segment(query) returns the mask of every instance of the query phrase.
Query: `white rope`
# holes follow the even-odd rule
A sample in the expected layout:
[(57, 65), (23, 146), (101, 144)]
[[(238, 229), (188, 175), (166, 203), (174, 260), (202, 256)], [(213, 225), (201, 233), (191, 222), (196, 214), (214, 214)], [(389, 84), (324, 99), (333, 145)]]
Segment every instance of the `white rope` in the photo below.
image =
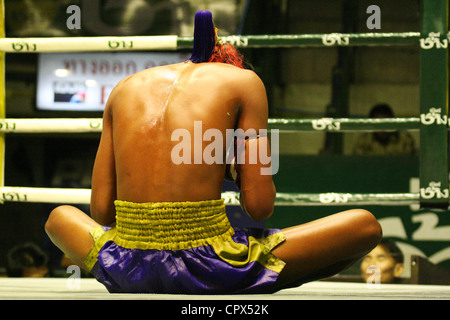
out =
[(80, 52), (103, 51), (124, 51), (157, 50), (177, 50), (177, 35), (169, 36), (141, 36), (119, 37), (63, 37), (41, 38), (4, 38), (0, 39), (0, 51), (9, 52)]
[[(47, 188), (25, 187), (0, 187), (0, 203), (9, 202), (19, 202), (42, 203), (76, 204), (90, 204), (91, 189), (65, 188)], [(239, 205), (238, 194), (237, 192), (223, 192), (222, 197), (227, 205)]]
[(59, 188), (42, 188), (20, 187), (2, 187), (0, 190), (0, 202), (20, 202), (43, 203), (77, 204), (90, 204), (91, 189)]
[(63, 133), (72, 132), (76, 133), (89, 132), (102, 132), (102, 118), (69, 118), (47, 119), (40, 118), (18, 119), (11, 119), (0, 119), (0, 132), (11, 133)]
[[(415, 193), (397, 194), (359, 194), (329, 193), (307, 194), (281, 193), (277, 193), (275, 204), (277, 206), (312, 206), (319, 205), (324, 206), (357, 205), (410, 205), (419, 203), (419, 195)], [(90, 204), (91, 189), (61, 188), (42, 188), (20, 187), (0, 187), (0, 203), (7, 202), (53, 203), (64, 204)], [(222, 192), (222, 197), (226, 205), (231, 206), (239, 206), (239, 193), (232, 191)]]
[[(175, 35), (168, 36), (151, 36), (83, 37), (59, 37), (37, 38), (4, 38), (0, 40), (0, 51), (11, 52), (77, 52), (100, 51), (163, 50), (174, 50), (193, 47), (193, 37), (179, 37)], [(399, 33), (358, 33), (354, 34), (344, 33), (314, 34), (255, 35), (231, 35), (219, 38), (224, 42), (230, 43), (238, 47), (290, 47), (321, 46), (330, 47), (337, 46), (410, 45), (420, 44), (424, 48), (433, 47), (436, 39), (432, 35), (422, 39), (419, 32), (401, 32)]]
[[(383, 119), (377, 122), (378, 119), (334, 119), (330, 118), (312, 119), (272, 119), (268, 120), (269, 130), (276, 128), (282, 131), (342, 131), (360, 131), (391, 130), (395, 128), (407, 130), (413, 130), (419, 126), (420, 122), (419, 118), (405, 118)], [(0, 132), (9, 133), (61, 133), (102, 132), (102, 118), (96, 118), (7, 118), (5, 119), (0, 119)], [(395, 120), (391, 124), (389, 120)]]

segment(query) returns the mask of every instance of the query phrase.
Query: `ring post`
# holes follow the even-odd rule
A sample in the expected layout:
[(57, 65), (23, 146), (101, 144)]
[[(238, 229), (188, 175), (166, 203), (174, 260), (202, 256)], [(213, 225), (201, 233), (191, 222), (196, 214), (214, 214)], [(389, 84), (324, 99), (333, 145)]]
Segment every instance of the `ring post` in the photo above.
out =
[(448, 27), (448, 0), (423, 0), (421, 10), (420, 71), (420, 111), (421, 115), (420, 136), (420, 207), (427, 208), (448, 209), (449, 199), (448, 154), (448, 43), (447, 35)]
[[(5, 109), (5, 52), (0, 51), (0, 119), (5, 119), (6, 114)], [(4, 173), (5, 151), (5, 133), (0, 131), (0, 187), (4, 187)], [(0, 38), (5, 38), (5, 17), (4, 0), (0, 0)]]

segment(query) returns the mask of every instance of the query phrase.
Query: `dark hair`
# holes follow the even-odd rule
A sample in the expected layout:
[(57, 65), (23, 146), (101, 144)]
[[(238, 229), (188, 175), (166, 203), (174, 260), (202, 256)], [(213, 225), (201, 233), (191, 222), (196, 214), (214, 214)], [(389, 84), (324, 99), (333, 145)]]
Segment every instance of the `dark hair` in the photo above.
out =
[(403, 263), (404, 261), (404, 256), (402, 252), (397, 245), (393, 240), (387, 238), (383, 238), (380, 242), (379, 245), (381, 245), (383, 247), (388, 251), (389, 251), (392, 256), (397, 263)]
[(193, 49), (191, 57), (188, 59), (195, 63), (207, 62), (211, 56), (213, 52), (215, 45), (215, 30), (212, 18), (212, 13), (209, 11), (198, 11), (195, 15)]
[(31, 267), (40, 267), (48, 264), (48, 256), (36, 245), (32, 243), (26, 243), (14, 247), (8, 252), (7, 261), (7, 275), (10, 277), (22, 277), (24, 274), (24, 270)]
[(392, 109), (391, 106), (385, 103), (381, 103), (383, 104), (378, 104), (374, 106), (373, 107), (370, 111), (369, 116), (370, 118), (374, 118), (377, 115), (381, 115), (385, 117), (394, 117), (394, 114)]

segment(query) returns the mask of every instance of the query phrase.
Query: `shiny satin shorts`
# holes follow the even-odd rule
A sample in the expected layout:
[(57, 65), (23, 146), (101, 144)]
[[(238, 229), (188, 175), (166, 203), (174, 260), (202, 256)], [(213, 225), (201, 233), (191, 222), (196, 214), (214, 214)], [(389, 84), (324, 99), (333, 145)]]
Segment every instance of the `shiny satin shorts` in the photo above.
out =
[(184, 294), (213, 294), (258, 293), (272, 292), (274, 284), (285, 263), (271, 253), (272, 249), (286, 239), (280, 229), (246, 229), (232, 228), (226, 215), (223, 199), (194, 202), (135, 203), (115, 200), (116, 212), (116, 226), (112, 228), (98, 227), (90, 231), (95, 244), (85, 259), (85, 263), (97, 280), (103, 284), (112, 293), (161, 293)]

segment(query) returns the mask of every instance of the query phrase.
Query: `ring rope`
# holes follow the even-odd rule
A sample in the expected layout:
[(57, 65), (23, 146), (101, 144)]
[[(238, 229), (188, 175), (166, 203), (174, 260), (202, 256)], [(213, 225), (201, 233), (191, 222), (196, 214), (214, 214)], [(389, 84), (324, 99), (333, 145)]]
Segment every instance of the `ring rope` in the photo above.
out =
[(416, 117), (394, 118), (332, 118), (324, 117), (326, 118), (312, 119), (268, 119), (268, 125), (269, 129), (277, 129), (289, 131), (337, 131), (341, 132), (356, 131), (383, 131), (406, 130), (420, 130), (421, 118)]
[(27, 53), (50, 52), (80, 52), (105, 51), (160, 50), (177, 50), (177, 36), (131, 36), (129, 37), (62, 37), (40, 38), (6, 38), (0, 39), (0, 51), (12, 53)]
[(9, 133), (73, 133), (96, 132), (102, 132), (102, 118), (30, 118), (18, 119), (8, 118), (6, 119), (0, 119), (0, 132)]
[[(406, 205), (419, 204), (419, 193), (413, 193), (362, 194), (339, 193), (330, 192), (330, 193), (305, 194), (299, 193), (276, 193), (275, 206), (313, 206), (318, 205), (322, 206), (361, 205), (386, 205), (390, 206), (397, 205)], [(57, 203), (86, 204), (90, 204), (91, 189), (65, 188), (44, 188), (22, 187), (0, 187), (0, 202)], [(239, 206), (239, 192), (228, 191), (222, 193), (222, 197), (225, 201), (225, 204), (231, 206)]]
[[(174, 50), (192, 48), (193, 42), (193, 37), (180, 37), (176, 35), (169, 35), (165, 36), (139, 36), (117, 37), (58, 37), (36, 38), (0, 38), (0, 51), (15, 53), (64, 52), (121, 51), (166, 50)], [(341, 46), (380, 46), (387, 45), (391, 46), (423, 44), (426, 38), (422, 39), (420, 32), (404, 32), (400, 33), (352, 33), (309, 34), (267, 35), (232, 35), (220, 38), (223, 42), (230, 43), (238, 47), (256, 48), (261, 47), (269, 48), (284, 47), (303, 47), (320, 46), (324, 47)]]
[[(0, 51), (13, 53), (60, 52), (111, 51), (154, 50), (174, 50), (192, 47), (193, 37), (161, 36), (150, 37), (91, 37), (51, 38), (6, 38), (0, 39)], [(408, 33), (332, 34), (240, 36), (221, 37), (222, 41), (231, 43), (238, 47), (291, 47), (314, 46), (347, 46), (370, 45), (415, 45), (424, 41), (417, 32), (406, 32)], [(330, 131), (351, 131), (396, 130), (401, 129), (418, 130), (420, 123), (420, 118), (370, 119), (341, 119), (324, 118), (320, 119), (269, 119), (269, 128), (279, 128), (286, 130), (315, 131), (319, 130)], [(420, 194), (412, 193), (388, 194), (365, 194), (331, 193), (309, 194), (277, 193), (275, 205), (282, 206), (366, 204), (407, 205), (418, 203)], [(102, 128), (102, 119), (0, 119), (0, 132), (9, 133), (74, 132), (100, 132)], [(36, 188), (20, 187), (0, 187), (1, 195), (0, 201), (89, 204), (91, 189)], [(224, 192), (222, 196), (228, 205), (239, 205), (239, 194), (235, 192)]]
[[(419, 194), (413, 193), (383, 194), (320, 193), (316, 194), (286, 193), (277, 193), (275, 202), (276, 206), (353, 205), (409, 205), (419, 203)], [(324, 118), (320, 119), (269, 119), (269, 128), (280, 128), (284, 130), (298, 130), (309, 131), (326, 130), (331, 131), (336, 129), (337, 124), (332, 122), (339, 120), (344, 126), (340, 129), (349, 131), (360, 130), (369, 130), (396, 129), (400, 127), (404, 129), (417, 129), (420, 122), (419, 118), (368, 119), (337, 119)], [(102, 132), (102, 118), (82, 118), (76, 119), (70, 118), (64, 119), (0, 119), (0, 132), (9, 133), (63, 133)], [(0, 191), (1, 195), (0, 202), (23, 202), (89, 204), (91, 189), (56, 188), (2, 187)], [(228, 206), (239, 206), (239, 192), (223, 192), (222, 196)]]
[[(272, 118), (268, 120), (268, 129), (278, 129), (281, 131), (337, 131), (341, 132), (360, 131), (383, 131), (406, 130), (419, 130), (421, 123), (420, 117), (412, 117), (410, 118), (385, 118), (381, 119), (365, 118), (330, 118), (308, 119), (276, 119)], [(98, 132), (102, 131), (102, 118), (26, 118), (22, 119), (18, 118), (9, 118), (7, 119), (0, 119), (0, 132), (7, 133), (71, 133)]]

